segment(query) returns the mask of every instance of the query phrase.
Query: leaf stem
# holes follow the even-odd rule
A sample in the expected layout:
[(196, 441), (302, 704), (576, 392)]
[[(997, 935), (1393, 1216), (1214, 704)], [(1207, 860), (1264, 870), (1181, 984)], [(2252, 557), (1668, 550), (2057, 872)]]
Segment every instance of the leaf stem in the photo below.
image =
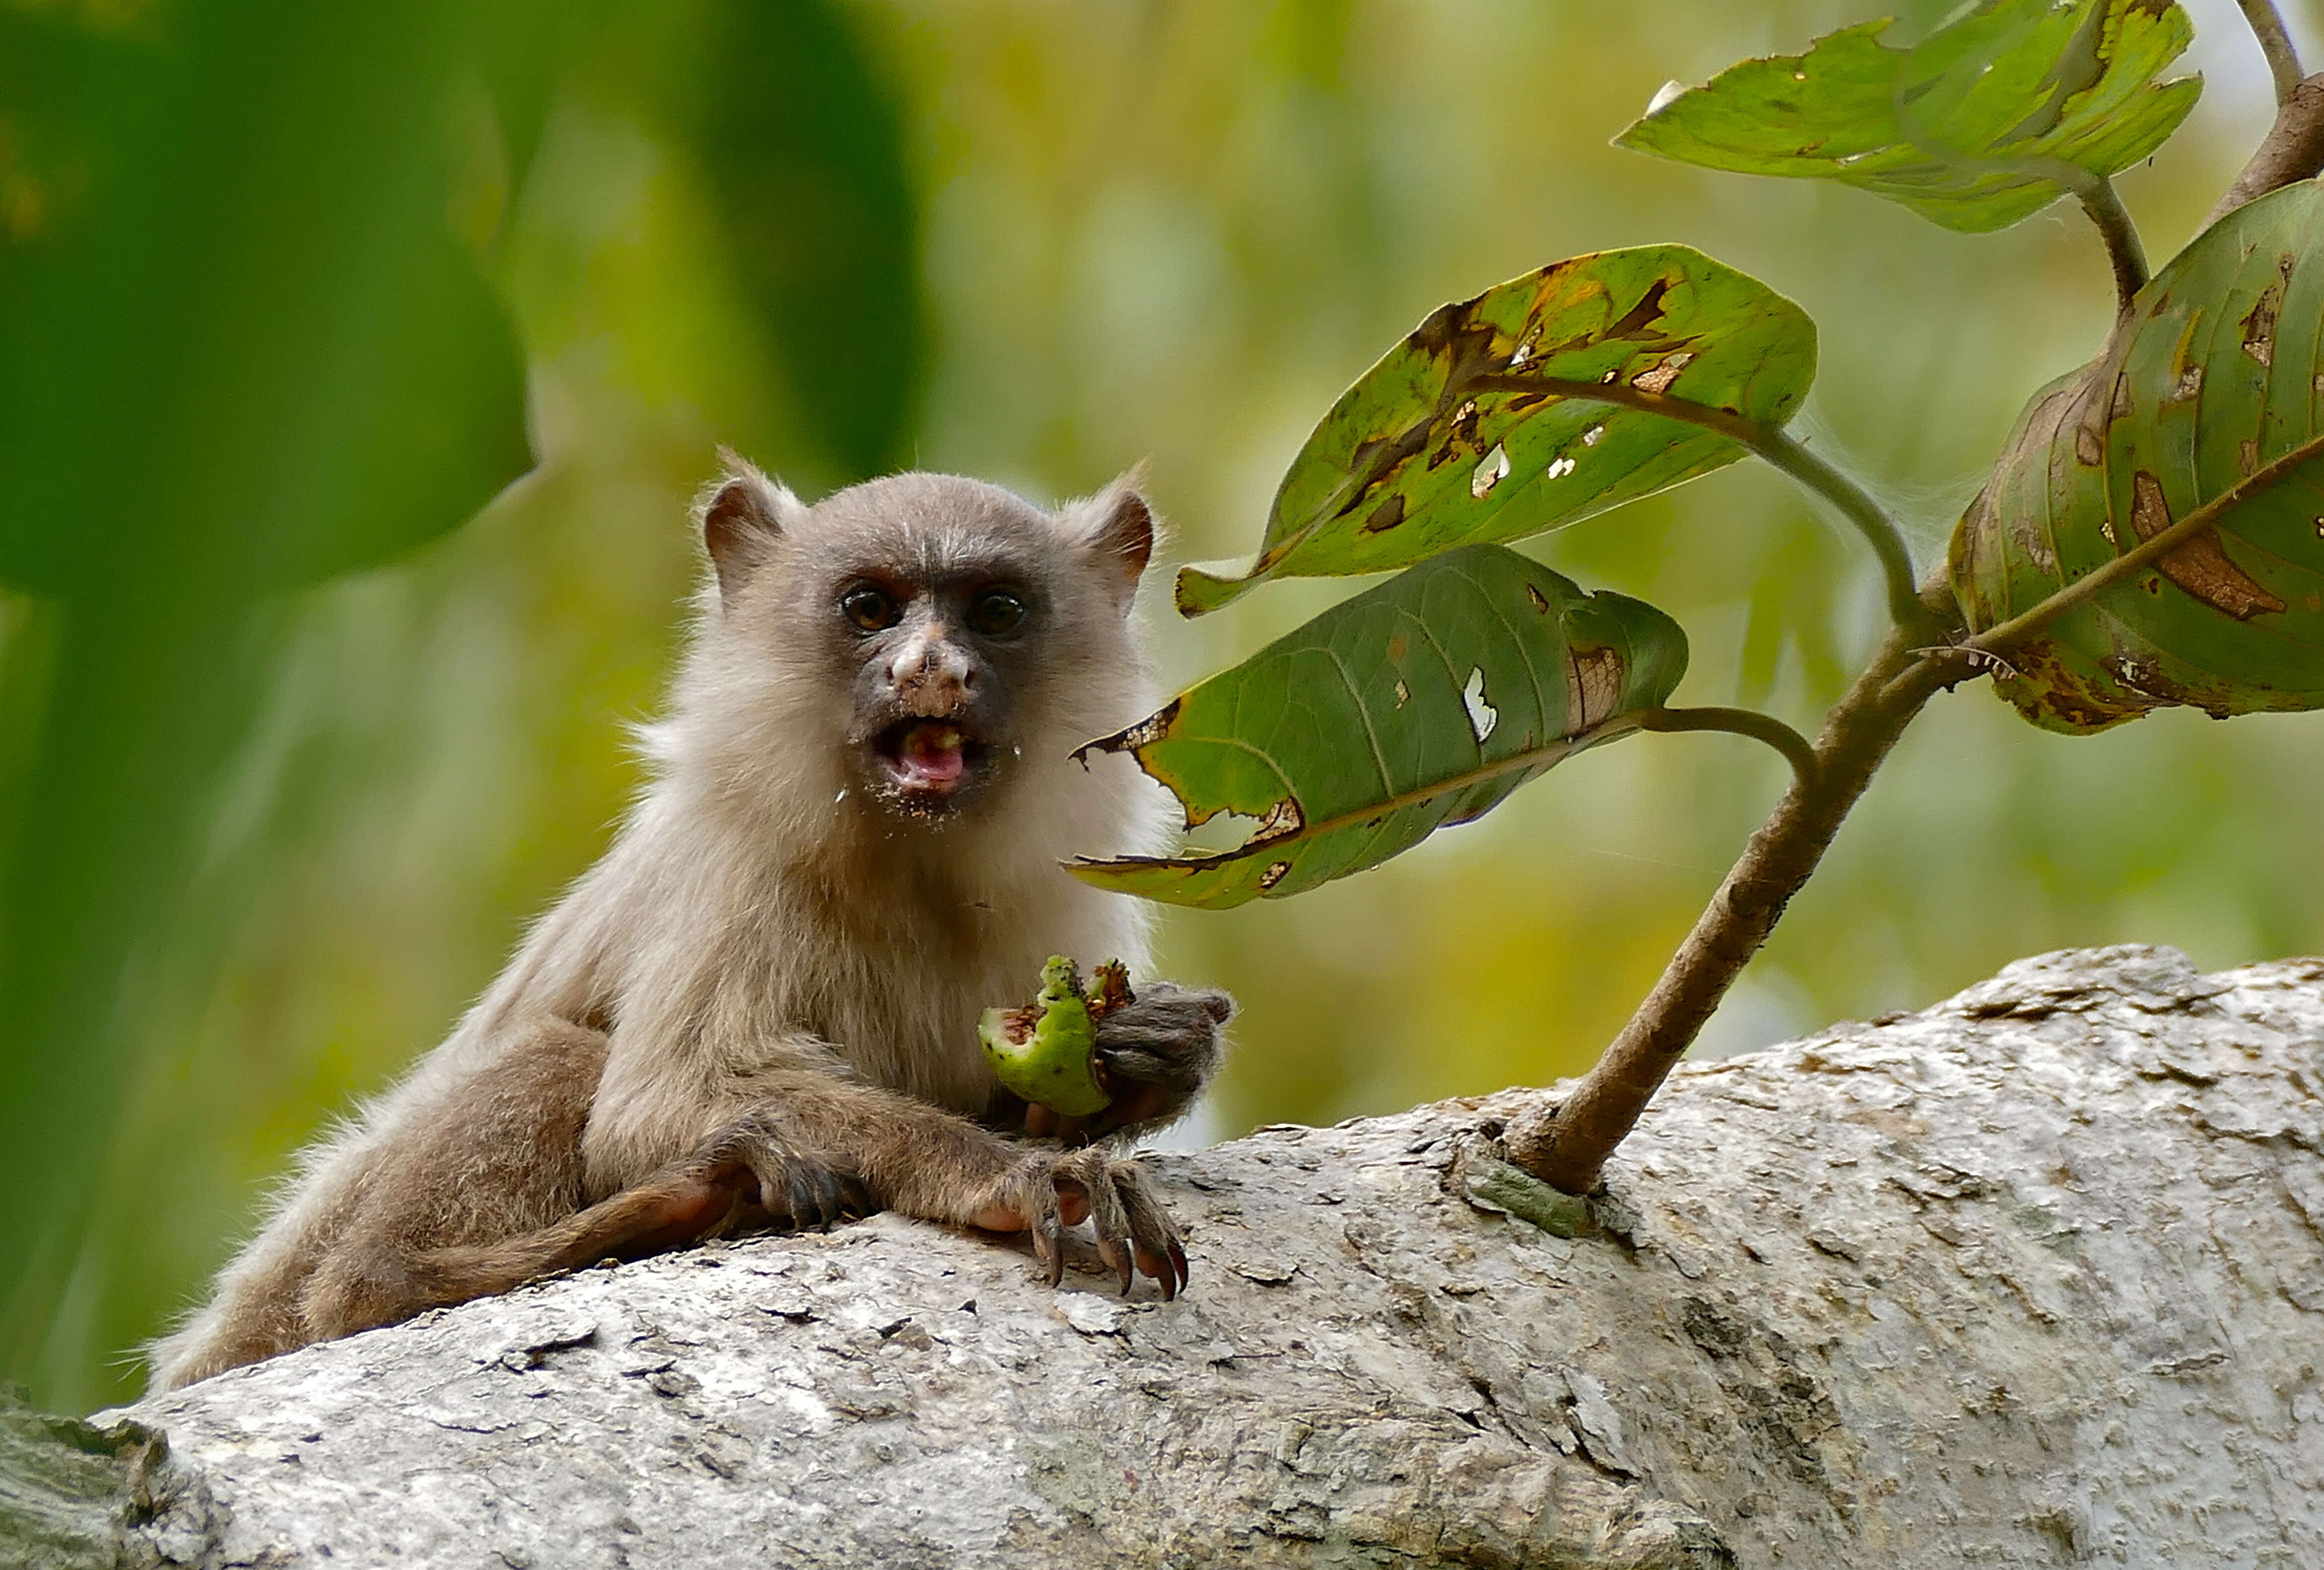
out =
[(2224, 513), (2284, 481), (2300, 466), (2324, 455), (2324, 434), (2298, 445), (2229, 487), (2128, 551), (2107, 562), (2051, 595), (2024, 613), (1957, 645), (1924, 656), (1940, 660), (1957, 650), (1997, 654), (2105, 592), (2107, 588), (2139, 572), (2213, 525)]
[(2151, 277), (2142, 238), (2110, 179), (2065, 159), (2049, 156), (1987, 161), (1984, 167), (2004, 169), (2047, 180), (2073, 194), (2097, 229), (2107, 250), (2115, 277), (2119, 310), (2126, 312), (2132, 300)]
[(1909, 550), (1898, 526), (1860, 485), (1808, 448), (1784, 429), (1725, 410), (1648, 392), (1625, 383), (1599, 383), (1557, 378), (1508, 375), (1477, 377), (1475, 384), (1489, 388), (1542, 392), (1579, 400), (1591, 400), (1655, 414), (1709, 429), (1738, 443), (1825, 499), (1863, 534), (1873, 549), (1883, 570), (1892, 617), (1899, 626), (1923, 627), (1927, 614), (1914, 584)]
[(2075, 189), (2075, 194), (2099, 233), (2106, 246), (2114, 272), (2119, 310), (2127, 312), (2135, 297), (2149, 280), (2149, 269), (2141, 236), (2109, 178), (2098, 177)]
[[(1378, 799), (1366, 801), (1331, 817), (1303, 821), (1293, 832), (1255, 836), (1233, 848), (1176, 862), (1171, 858), (1131, 856), (1103, 860), (1076, 856), (1059, 864), (1084, 878), (1139, 865), (1222, 864), (1264, 854), (1275, 857), (1285, 848), (1379, 819), (1382, 816), (1432, 802), (1512, 774), (1544, 769), (1597, 744), (1649, 727), (1646, 716), (1668, 711), (1639, 709), (1616, 714), (1600, 724)], [(1134, 751), (1118, 735), (1086, 744), (1074, 757), (1089, 751)]]
[(1892, 620), (1900, 627), (1922, 626), (1926, 615), (1915, 588), (1909, 551), (1899, 529), (1872, 496), (1859, 484), (1782, 429), (1765, 427), (1765, 437), (1753, 449), (1759, 456), (1829, 502), (1862, 532), (1876, 552), (1885, 577)]
[[(1512, 774), (1546, 767), (1583, 750), (1635, 731), (1668, 732), (1722, 731), (1756, 739), (1782, 753), (1794, 770), (1794, 790), (1812, 790), (1819, 778), (1820, 764), (1812, 743), (1778, 718), (1748, 709), (1705, 706), (1639, 709), (1616, 714), (1595, 726), (1483, 763), (1472, 769), (1357, 807), (1329, 818), (1303, 822), (1296, 831), (1270, 837), (1258, 837), (1204, 860), (1223, 863), (1261, 854), (1277, 855), (1285, 846), (1311, 840)], [(1069, 871), (1104, 870), (1147, 862), (1148, 858), (1129, 857), (1111, 863), (1079, 858), (1063, 864)]]
[(2272, 0), (2237, 0), (2268, 63), (2279, 106), (2288, 105), (2304, 75), (2288, 30)]
[(1680, 708), (1658, 708), (1643, 711), (1639, 717), (1640, 729), (1656, 733), (1724, 732), (1755, 739), (1780, 752), (1791, 765), (1801, 790), (1813, 790), (1821, 770), (1812, 743), (1788, 725), (1771, 716), (1746, 708), (1697, 706)]

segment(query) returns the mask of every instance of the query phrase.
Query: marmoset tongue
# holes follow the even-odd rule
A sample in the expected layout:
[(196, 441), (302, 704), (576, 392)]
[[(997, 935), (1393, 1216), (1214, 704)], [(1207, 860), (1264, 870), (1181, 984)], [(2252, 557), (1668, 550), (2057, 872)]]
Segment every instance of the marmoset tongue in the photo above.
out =
[(901, 783), (908, 789), (949, 790), (965, 771), (963, 733), (957, 726), (941, 721), (923, 721), (908, 728), (898, 751), (898, 769)]

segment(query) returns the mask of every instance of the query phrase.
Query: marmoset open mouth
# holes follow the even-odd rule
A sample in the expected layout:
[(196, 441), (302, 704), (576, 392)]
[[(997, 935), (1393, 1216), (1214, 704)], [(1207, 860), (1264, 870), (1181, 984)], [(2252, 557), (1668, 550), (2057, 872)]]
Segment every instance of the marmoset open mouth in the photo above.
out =
[(973, 772), (989, 751), (989, 744), (973, 735), (957, 720), (911, 718), (892, 725), (876, 735), (872, 745), (897, 787), (908, 794), (941, 797), (951, 793)]

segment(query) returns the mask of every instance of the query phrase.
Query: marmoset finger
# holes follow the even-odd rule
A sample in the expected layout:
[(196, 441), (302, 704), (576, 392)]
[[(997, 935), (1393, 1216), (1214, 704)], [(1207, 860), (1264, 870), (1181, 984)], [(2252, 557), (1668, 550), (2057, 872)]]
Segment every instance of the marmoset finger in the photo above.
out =
[(1117, 1163), (1117, 1190), (1127, 1215), (1138, 1268), (1160, 1284), (1166, 1301), (1174, 1298), (1188, 1279), (1188, 1267), (1177, 1228), (1168, 1214), (1153, 1196), (1144, 1171), (1130, 1161)]

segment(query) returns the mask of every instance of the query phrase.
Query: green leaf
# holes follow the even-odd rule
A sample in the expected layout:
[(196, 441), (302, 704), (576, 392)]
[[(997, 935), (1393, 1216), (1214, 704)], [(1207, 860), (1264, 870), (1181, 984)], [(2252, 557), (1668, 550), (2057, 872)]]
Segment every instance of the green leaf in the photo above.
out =
[(2200, 236), (2135, 298), (2129, 326), (2098, 365), (2044, 388), (2030, 404), (1995, 476), (1961, 520), (1951, 548), (1953, 586), (1974, 632), (1990, 631), (2203, 508), (2209, 522), (2146, 569), (2135, 572), (2001, 653), (2014, 670), (1997, 673), (1997, 688), (2037, 725), (2088, 733), (2169, 705), (2193, 705), (2217, 716), (2324, 706), (2324, 188), (2312, 181), (2283, 189), (2235, 211)]
[(0, 1055), (0, 1279), (10, 1283), (0, 1362), (85, 1399), (87, 1372), (54, 1354), (55, 1313), (82, 1325), (120, 1294), (82, 1224), (102, 1191), (105, 1155), (143, 1067), (165, 985), (208, 986), (213, 940), (185, 941), (189, 908), (210, 933), (236, 931), (248, 890), (213, 876), (195, 895), (261, 718), (279, 698), (294, 613), (282, 591), (393, 558), (453, 529), (527, 467), (523, 361), (511, 327), (452, 222), (471, 160), (479, 30), (507, 37), (565, 17), (542, 0), (383, 0), (358, 5), (210, 0), (107, 17), (83, 6), (0, 6), (0, 134), (10, 216), (0, 223), (0, 575), (14, 590), (0, 685), (0, 843), (5, 843), (0, 984), (16, 1049)]
[(1706, 167), (1753, 174), (1830, 179), (1880, 194), (1950, 229), (1982, 233), (2019, 222), (2057, 199), (2073, 180), (2109, 176), (2149, 156), (2187, 115), (2200, 91), (2200, 78), (2153, 79), (2192, 41), (2192, 25), (2178, 5), (2150, 0), (1992, 0), (1907, 51), (1880, 42), (1886, 20), (1842, 30), (1817, 41), (1805, 54), (1744, 61), (1652, 110), (1615, 139), (1618, 145)]
[(1337, 606), (1234, 668), (1206, 679), (1147, 719), (1089, 747), (1130, 754), (1183, 803), (1190, 829), (1226, 812), (1259, 820), (1252, 836), (1233, 852), (1179, 858), (1075, 861), (1067, 867), (1088, 883), (1173, 903), (1222, 910), (1265, 895), (1280, 898), (1380, 864), (1446, 825), (1474, 820), (1563, 757), (1637, 729), (1639, 714), (1663, 705), (1684, 671), (1687, 644), (1678, 624), (1653, 606), (1610, 593), (1587, 594), (1571, 581), (1503, 547), (1479, 544), (1446, 553)]
[(714, 187), (735, 278), (763, 323), (775, 362), (793, 392), (792, 407), (840, 481), (852, 481), (911, 465), (913, 430), (928, 337), (921, 267), (919, 203), (909, 171), (902, 108), (844, 12), (826, 0), (720, 0), (711, 7), (700, 75), (688, 81), (690, 142)]
[(1275, 496), (1259, 558), (1244, 575), (1230, 578), (1185, 568), (1177, 580), (1177, 605), (1188, 616), (1218, 608), (1270, 577), (1362, 574), (1400, 568), (1463, 543), (1513, 540), (1578, 521), (1715, 470), (1744, 456), (1735, 439), (1631, 403), (1688, 402), (1752, 421), (1778, 424), (1797, 409), (1814, 376), (1815, 328), (1800, 309), (1756, 281), (1683, 245), (1654, 245), (1570, 258), (1434, 312), (1341, 397), (1293, 462)]
[(392, 559), (451, 530), (529, 467), (523, 362), (510, 323), (449, 222), (453, 175), (445, 149), (477, 17), (446, 0), (310, 9), (244, 0), (171, 11), (157, 42), (91, 27), (51, 11), (0, 13), (0, 99), (31, 153), (22, 176), (39, 219), (0, 233), (0, 574), (19, 588), (118, 599), (133, 579), (180, 595), (271, 593)]

